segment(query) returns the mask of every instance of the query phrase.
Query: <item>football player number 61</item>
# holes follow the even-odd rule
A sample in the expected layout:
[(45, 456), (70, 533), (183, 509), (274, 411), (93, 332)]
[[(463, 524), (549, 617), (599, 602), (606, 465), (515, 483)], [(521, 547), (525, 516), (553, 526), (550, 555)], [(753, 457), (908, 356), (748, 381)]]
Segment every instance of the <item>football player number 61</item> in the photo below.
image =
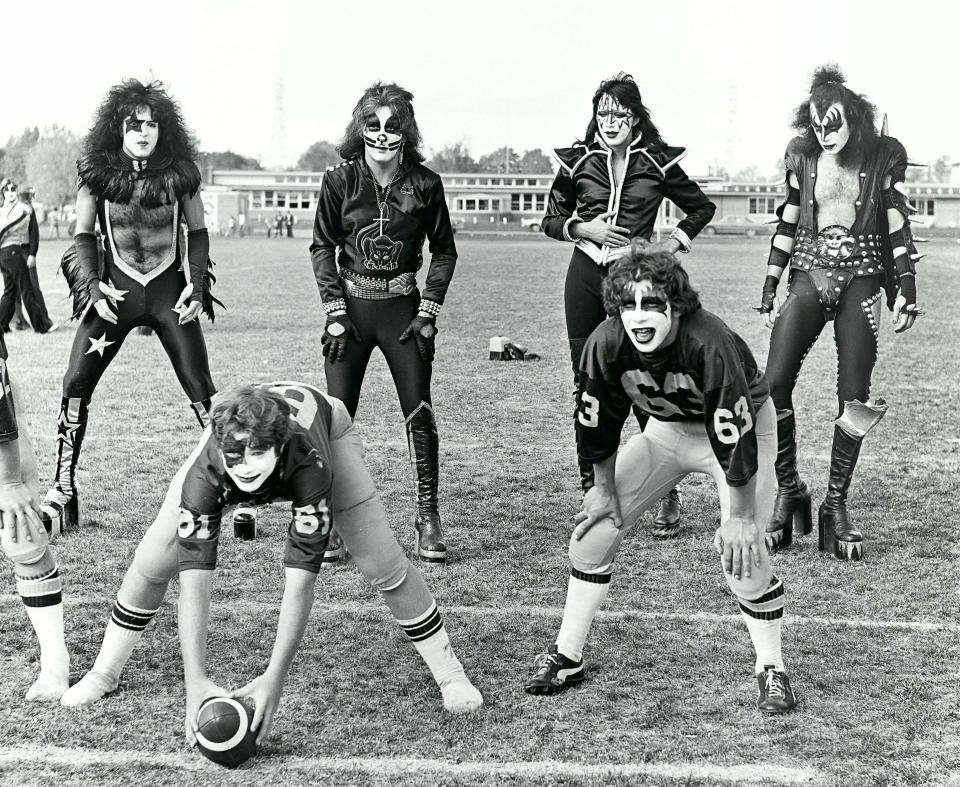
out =
[[(714, 427), (718, 440), (725, 444), (732, 445), (736, 444), (744, 434), (748, 433), (753, 427), (753, 420), (746, 401), (745, 397), (741, 396), (734, 406), (734, 413), (725, 408), (717, 408), (714, 414)], [(739, 428), (735, 420), (738, 416), (742, 424)]]

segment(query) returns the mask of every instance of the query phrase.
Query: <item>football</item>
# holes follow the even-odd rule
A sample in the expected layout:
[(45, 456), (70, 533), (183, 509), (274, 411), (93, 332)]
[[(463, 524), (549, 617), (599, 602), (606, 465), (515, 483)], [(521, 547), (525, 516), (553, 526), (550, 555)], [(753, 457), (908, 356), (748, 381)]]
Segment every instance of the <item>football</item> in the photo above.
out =
[(197, 746), (201, 753), (213, 762), (232, 768), (238, 766), (256, 754), (255, 734), (250, 728), (253, 717), (253, 703), (248, 699), (241, 700), (224, 697), (213, 697), (204, 701), (198, 713)]

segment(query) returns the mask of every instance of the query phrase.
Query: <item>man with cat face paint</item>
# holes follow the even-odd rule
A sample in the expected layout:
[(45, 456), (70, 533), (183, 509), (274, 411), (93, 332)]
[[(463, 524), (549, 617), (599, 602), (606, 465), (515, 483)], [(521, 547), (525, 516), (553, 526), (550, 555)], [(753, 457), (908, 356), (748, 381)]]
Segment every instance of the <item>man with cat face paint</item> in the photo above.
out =
[[(215, 393), (203, 334), (197, 319), (201, 312), (213, 320), (209, 250), (195, 149), (177, 106), (158, 81), (145, 85), (134, 79), (112, 87), (97, 111), (78, 163), (77, 225), (74, 244), (66, 251), (61, 266), (74, 297), (74, 316), (80, 320), (64, 378), (56, 444), (57, 462), (54, 482), (44, 499), (42, 511), (46, 528), (56, 534), (80, 522), (75, 473), (87, 425), (88, 406), (101, 377), (120, 350), (128, 333), (138, 325), (154, 329), (201, 426), (205, 426), (210, 397)], [(186, 224), (186, 261), (182, 251), (182, 224)], [(94, 236), (99, 225), (102, 245)]]
[[(173, 479), (158, 516), (144, 536), (123, 582), (94, 668), (61, 698), (65, 706), (94, 704), (117, 687), (120, 673), (147, 625), (157, 613), (170, 580), (179, 573), (180, 591), (178, 615), (186, 689), (185, 736), (194, 744), (199, 705), (210, 696), (249, 696), (256, 705), (252, 723), (259, 744), (267, 739), (293, 658), (300, 644), (311, 609), (317, 577), (332, 527), (337, 526), (362, 572), (378, 591), (436, 680), (447, 712), (459, 715), (478, 711), (483, 697), (470, 682), (454, 652), (435, 601), (420, 572), (409, 561), (388, 528), (382, 503), (364, 462), (362, 444), (343, 403), (306, 384), (294, 381), (280, 381), (268, 384), (243, 386), (217, 396), (210, 414), (211, 426)], [(283, 556), (285, 583), (273, 653), (264, 672), (231, 695), (211, 681), (206, 672), (207, 623), (224, 508), (243, 500), (261, 504), (279, 500), (290, 501), (291, 515)]]
[[(804, 358), (827, 323), (833, 321), (838, 357), (838, 411), (834, 426), (828, 488), (818, 516), (819, 546), (841, 560), (861, 560), (863, 553), (863, 532), (847, 517), (847, 494), (865, 435), (881, 420), (887, 408), (882, 399), (870, 400), (871, 374), (877, 359), (882, 295), (891, 309), (896, 333), (908, 330), (919, 315), (915, 277), (916, 252), (909, 224), (910, 207), (903, 188), (908, 156), (897, 139), (875, 132), (873, 105), (845, 86), (842, 73), (833, 65), (816, 70), (809, 95), (796, 110), (794, 126), (801, 134), (790, 142), (786, 151), (787, 199), (778, 211), (780, 221), (772, 242), (759, 312), (772, 332), (766, 373), (777, 412), (778, 442), (777, 470), (778, 490), (767, 538), (771, 550), (790, 546), (795, 526), (802, 534), (812, 530), (811, 496), (797, 472), (795, 426), (792, 394)], [(776, 291), (785, 268), (790, 269), (786, 299), (777, 308)]]
[[(775, 414), (764, 377), (745, 342), (717, 317), (703, 309), (684, 269), (670, 252), (650, 250), (643, 241), (634, 241), (630, 253), (613, 264), (603, 285), (604, 303), (611, 317), (592, 332), (582, 353), (577, 425), (579, 457), (593, 465), (595, 484), (585, 495), (568, 550), (572, 567), (562, 623), (555, 644), (537, 659), (537, 670), (524, 687), (530, 694), (551, 694), (585, 679), (582, 652), (593, 618), (608, 594), (615, 558), (623, 539), (649, 505), (691, 472), (706, 473), (716, 481), (722, 520), (714, 539), (728, 585), (736, 598), (756, 651), (755, 673), (758, 681), (758, 710), (770, 714), (787, 712), (796, 705), (781, 655), (781, 621), (784, 605), (784, 585), (773, 573), (762, 533), (772, 507), (775, 480), (773, 465), (776, 449)], [(644, 430), (619, 449), (621, 431), (633, 407), (650, 416)]]
[[(366, 90), (355, 107), (339, 151), (345, 161), (325, 173), (319, 197), (310, 256), (327, 320), (322, 339), (328, 393), (344, 402), (352, 417), (356, 412), (367, 364), (375, 347), (383, 353), (392, 374), (406, 424), (409, 448), (416, 478), (417, 512), (414, 523), (420, 559), (444, 563), (446, 550), (438, 506), (439, 442), (430, 389), (437, 320), (456, 264), (457, 252), (440, 176), (423, 166), (420, 135), (412, 105), (412, 94), (395, 84), (376, 83)], [(427, 239), (432, 257), (422, 292), (418, 289), (416, 275), (423, 263), (423, 244)], [(328, 562), (339, 560), (343, 554), (340, 538), (334, 532), (328, 552)]]

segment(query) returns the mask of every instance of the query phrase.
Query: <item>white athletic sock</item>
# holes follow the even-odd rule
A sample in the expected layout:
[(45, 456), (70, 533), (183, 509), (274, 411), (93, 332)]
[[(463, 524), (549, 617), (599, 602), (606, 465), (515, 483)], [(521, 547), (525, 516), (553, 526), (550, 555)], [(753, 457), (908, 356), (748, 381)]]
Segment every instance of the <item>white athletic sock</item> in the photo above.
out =
[(783, 670), (784, 666), (781, 649), (781, 626), (785, 600), (785, 591), (782, 581), (773, 575), (770, 585), (763, 595), (753, 600), (738, 598), (741, 613), (749, 632), (756, 653), (755, 674), (763, 672), (766, 667), (771, 666), (778, 670)]
[(558, 652), (575, 661), (581, 661), (583, 648), (595, 615), (607, 596), (610, 585), (611, 574), (590, 574), (572, 569), (568, 584), (568, 591), (561, 626), (556, 641)]
[(414, 619), (397, 621), (427, 665), (440, 688), (457, 681), (468, 681), (462, 666), (455, 654), (451, 645), (435, 601), (424, 614)]
[(65, 645), (63, 617), (62, 587), (57, 565), (40, 577), (27, 578), (17, 574), (16, 579), (18, 592), (26, 607), (27, 614), (36, 634), (40, 649), (40, 659), (41, 671), (47, 671), (66, 676), (69, 671), (69, 656)]
[(106, 630), (102, 645), (91, 671), (99, 673), (110, 678), (114, 684), (118, 681), (121, 672), (143, 632), (158, 610), (144, 610), (123, 602), (118, 595)]

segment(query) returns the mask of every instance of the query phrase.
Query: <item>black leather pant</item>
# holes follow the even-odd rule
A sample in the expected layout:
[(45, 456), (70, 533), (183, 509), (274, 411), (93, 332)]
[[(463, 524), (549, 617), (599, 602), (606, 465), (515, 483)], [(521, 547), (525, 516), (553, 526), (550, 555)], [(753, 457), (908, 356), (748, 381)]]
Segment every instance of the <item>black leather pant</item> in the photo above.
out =
[(178, 315), (172, 309), (186, 283), (177, 259), (145, 286), (129, 277), (113, 265), (109, 264), (109, 280), (115, 288), (126, 291), (123, 301), (114, 307), (118, 318), (116, 325), (104, 321), (92, 306), (85, 314), (75, 335), (68, 366), (63, 382), (63, 397), (90, 399), (102, 375), (119, 351), (128, 333), (137, 326), (146, 325), (155, 331), (172, 364), (178, 380), (192, 403), (207, 401), (216, 391), (210, 372), (207, 351), (201, 327), (196, 320), (181, 326), (178, 322)]
[[(834, 330), (838, 359), (838, 416), (842, 414), (844, 402), (856, 400), (866, 402), (869, 396), (872, 373), (877, 359), (879, 323), (882, 295), (879, 275), (855, 278), (845, 290), (835, 311)], [(789, 292), (772, 330), (766, 375), (776, 410), (793, 410), (792, 394), (804, 359), (828, 321), (828, 315), (820, 303), (816, 290), (809, 276), (804, 271), (794, 270), (791, 274)]]

